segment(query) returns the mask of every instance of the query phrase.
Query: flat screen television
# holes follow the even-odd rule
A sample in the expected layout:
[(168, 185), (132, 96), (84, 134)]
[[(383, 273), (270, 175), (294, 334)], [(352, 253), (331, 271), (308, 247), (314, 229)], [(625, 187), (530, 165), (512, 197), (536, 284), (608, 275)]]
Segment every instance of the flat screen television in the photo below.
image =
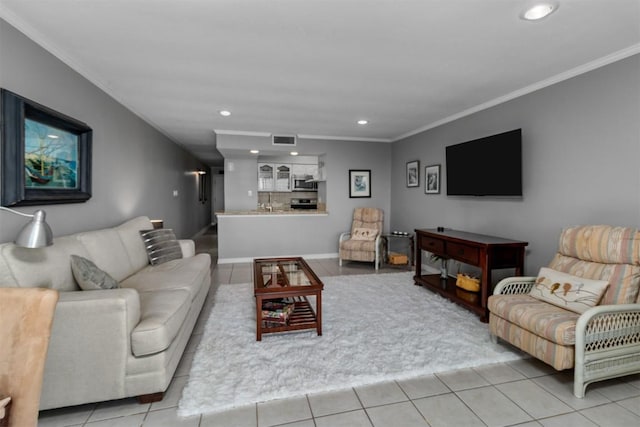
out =
[(456, 196), (522, 196), (522, 147), (521, 128), (510, 131), (446, 147), (446, 179), (447, 195)]

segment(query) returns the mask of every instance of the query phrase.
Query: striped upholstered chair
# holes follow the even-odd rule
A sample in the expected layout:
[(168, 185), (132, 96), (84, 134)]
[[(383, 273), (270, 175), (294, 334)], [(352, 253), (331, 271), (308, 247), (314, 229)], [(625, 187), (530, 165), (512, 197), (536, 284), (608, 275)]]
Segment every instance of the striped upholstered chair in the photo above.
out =
[(382, 236), (384, 213), (382, 209), (366, 207), (354, 208), (351, 231), (342, 233), (339, 238), (339, 265), (342, 266), (342, 260), (348, 260), (370, 262), (374, 262), (376, 271), (379, 267), (381, 259), (384, 253), (383, 248), (384, 240)]
[[(560, 235), (558, 251), (545, 271), (562, 279), (546, 280), (542, 272), (536, 277), (518, 277), (503, 279), (496, 287), (488, 302), (490, 317), (489, 325), (491, 335), (506, 341), (559, 370), (574, 368), (574, 396), (583, 398), (587, 385), (594, 382), (640, 372), (640, 230), (631, 228), (594, 225), (565, 228)], [(599, 283), (604, 283), (603, 291), (589, 294)]]

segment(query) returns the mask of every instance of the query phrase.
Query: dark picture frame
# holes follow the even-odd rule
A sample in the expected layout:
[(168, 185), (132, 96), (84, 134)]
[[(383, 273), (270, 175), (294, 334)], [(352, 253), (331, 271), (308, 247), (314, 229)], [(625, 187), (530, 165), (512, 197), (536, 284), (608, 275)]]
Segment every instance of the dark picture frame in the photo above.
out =
[(418, 160), (414, 160), (416, 161), (407, 162), (406, 167), (406, 187), (419, 187), (420, 185), (419, 169), (420, 169)]
[(371, 170), (349, 170), (349, 198), (371, 198)]
[(434, 165), (425, 166), (425, 194), (439, 194), (440, 192), (441, 177), (440, 171), (442, 165), (438, 164)]
[(92, 129), (86, 124), (7, 90), (1, 88), (0, 93), (3, 126), (1, 136), (2, 174), (1, 200), (2, 206), (19, 206), (86, 202), (91, 196)]

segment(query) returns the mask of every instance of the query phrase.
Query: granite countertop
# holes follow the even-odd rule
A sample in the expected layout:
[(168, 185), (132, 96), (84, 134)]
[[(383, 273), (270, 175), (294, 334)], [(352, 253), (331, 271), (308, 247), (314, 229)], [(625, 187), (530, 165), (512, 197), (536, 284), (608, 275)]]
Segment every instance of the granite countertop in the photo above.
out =
[(287, 210), (277, 210), (271, 211), (260, 209), (261, 210), (233, 211), (221, 211), (215, 212), (216, 215), (221, 216), (283, 216), (306, 215), (327, 215), (329, 211), (323, 210), (309, 210), (305, 209)]

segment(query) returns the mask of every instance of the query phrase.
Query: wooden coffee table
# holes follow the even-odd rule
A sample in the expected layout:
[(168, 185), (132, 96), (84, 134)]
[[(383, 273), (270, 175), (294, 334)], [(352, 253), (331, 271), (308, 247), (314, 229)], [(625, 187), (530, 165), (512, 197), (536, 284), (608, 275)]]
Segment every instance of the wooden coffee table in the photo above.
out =
[[(256, 302), (256, 340), (261, 341), (262, 333), (268, 333), (309, 329), (316, 329), (318, 337), (322, 335), (321, 312), (321, 293), (324, 285), (302, 257), (283, 257), (281, 258), (264, 258), (254, 259), (253, 279)], [(288, 316), (284, 314), (280, 320), (274, 320), (272, 316), (265, 322), (263, 318), (263, 306), (266, 301), (272, 305), (281, 304), (288, 308), (282, 311), (289, 313), (289, 308), (293, 309)], [(315, 296), (315, 312), (309, 301), (308, 296)]]

